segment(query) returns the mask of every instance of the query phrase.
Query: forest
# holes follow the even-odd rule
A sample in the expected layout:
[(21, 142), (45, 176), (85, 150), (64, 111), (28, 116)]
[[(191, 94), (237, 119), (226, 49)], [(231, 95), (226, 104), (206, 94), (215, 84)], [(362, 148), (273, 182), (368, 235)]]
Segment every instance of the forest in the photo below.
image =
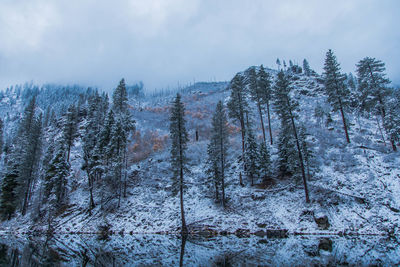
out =
[(345, 233), (384, 233), (393, 236), (400, 230), (400, 165), (398, 147), (400, 143), (400, 90), (394, 86), (386, 75), (384, 62), (367, 56), (356, 64), (356, 74), (342, 72), (340, 65), (332, 50), (327, 50), (322, 75), (313, 70), (306, 59), (300, 64), (277, 59), (275, 69), (255, 65), (236, 74), (229, 82), (199, 82), (183, 88), (147, 93), (143, 83), (128, 85), (123, 78), (111, 94), (94, 88), (48, 84), (39, 86), (29, 83), (10, 87), (0, 93), (0, 120), (1, 181), (0, 200), (1, 230), (11, 232), (76, 233), (80, 232), (139, 233), (190, 233), (205, 232), (213, 234), (234, 233), (240, 236), (252, 234), (281, 234), (326, 231)]

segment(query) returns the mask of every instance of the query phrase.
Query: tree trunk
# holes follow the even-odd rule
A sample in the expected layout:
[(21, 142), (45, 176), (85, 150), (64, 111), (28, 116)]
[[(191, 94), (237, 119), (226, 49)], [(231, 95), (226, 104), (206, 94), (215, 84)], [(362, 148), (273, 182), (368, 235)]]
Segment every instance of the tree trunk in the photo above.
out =
[(181, 233), (182, 235), (186, 235), (188, 233), (185, 218), (184, 208), (183, 193), (183, 159), (182, 134), (182, 130), (181, 126), (182, 122), (179, 118), (178, 126), (179, 128), (179, 151), (180, 171), (180, 199), (181, 219)]
[(296, 144), (298, 152), (299, 159), (301, 168), (304, 186), (305, 193), (306, 203), (310, 203), (308, 190), (307, 183), (304, 166), (303, 159), (302, 155), (298, 138), (297, 131), (295, 125), (294, 120), (291, 109), (290, 103), (288, 98), (287, 97), (287, 102), (289, 109), (290, 116), (295, 137), (296, 140)]
[(382, 129), (380, 125), (378, 116), (376, 116), (376, 119), (378, 127), (379, 130), (383, 141), (385, 146), (386, 146), (386, 141), (382, 131)]
[(186, 225), (184, 209), (183, 194), (183, 168), (181, 165), (180, 170), (180, 200), (181, 218), (181, 231), (182, 235), (186, 235), (188, 231), (187, 232), (187, 227)]
[(125, 164), (124, 173), (124, 198), (128, 197), (127, 196), (127, 173), (128, 161), (127, 152), (125, 148), (124, 155), (124, 160)]
[(350, 143), (350, 139), (349, 138), (347, 126), (346, 121), (344, 114), (344, 113), (341, 100), (339, 96), (338, 98), (340, 107), (341, 116), (342, 116), (343, 125), (345, 132), (346, 139), (347, 143)]
[(267, 107), (268, 123), (269, 130), (270, 140), (270, 144), (273, 145), (272, 131), (271, 127), (270, 116), (270, 112), (269, 101), (267, 101)]
[(185, 247), (187, 236), (188, 235), (182, 235), (181, 238), (181, 244), (180, 259), (179, 265), (180, 267), (184, 266), (183, 263), (184, 255), (185, 251)]
[(260, 103), (258, 101), (257, 105), (260, 118), (260, 119), (262, 130), (264, 143), (266, 143), (266, 139), (265, 130), (263, 119), (262, 111)]
[(70, 156), (71, 144), (72, 143), (68, 142), (68, 146), (67, 157), (67, 162), (69, 163)]
[(221, 178), (222, 196), (222, 200), (223, 206), (225, 209), (225, 195), (224, 172), (224, 160), (225, 162), (224, 148), (222, 132), (222, 128), (223, 126), (221, 123), (220, 128), (220, 141), (221, 159)]
[(89, 188), (90, 198), (89, 209), (92, 210), (95, 206), (94, 200), (93, 197), (93, 179), (89, 173), (88, 174), (88, 178)]

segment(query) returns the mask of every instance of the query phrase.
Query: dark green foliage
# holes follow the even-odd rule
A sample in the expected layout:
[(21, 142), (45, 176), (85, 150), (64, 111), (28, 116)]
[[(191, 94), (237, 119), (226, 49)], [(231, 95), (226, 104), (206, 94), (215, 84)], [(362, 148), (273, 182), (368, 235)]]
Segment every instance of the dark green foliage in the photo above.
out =
[(227, 154), (227, 149), (229, 145), (228, 135), (227, 120), (222, 101), (219, 101), (217, 105), (216, 110), (213, 116), (212, 123), (212, 134), (210, 142), (207, 149), (208, 156), (207, 163), (207, 172), (211, 181), (215, 188), (216, 192), (216, 199), (219, 200), (219, 191), (221, 188), (222, 196), (222, 202), (225, 207), (225, 170), (227, 162), (226, 160)]
[(4, 125), (3, 121), (0, 117), (0, 158), (1, 160), (1, 156), (3, 152), (3, 148), (4, 142), (3, 140), (4, 136), (3, 138)]
[[(282, 174), (291, 174), (295, 175), (296, 166), (300, 167), (304, 185), (306, 202), (309, 202), (307, 183), (304, 166), (303, 157), (296, 127), (295, 120), (297, 117), (296, 112), (298, 105), (297, 101), (289, 96), (292, 89), (289, 79), (282, 70), (278, 74), (274, 89), (275, 97), (275, 109), (281, 120), (281, 129), (278, 146), (279, 150), (279, 167)], [(295, 145), (297, 149), (297, 160), (295, 160), (294, 151)]]
[[(267, 111), (268, 124), (270, 139), (270, 144), (272, 145), (273, 143), (272, 132), (270, 114), (270, 103), (272, 100), (272, 94), (273, 96), (272, 87), (272, 79), (270, 74), (266, 72), (263, 66), (264, 65), (261, 65), (258, 73), (257, 86), (258, 95), (260, 96), (260, 104), (265, 105), (266, 105)], [(261, 111), (259, 108), (260, 115), (261, 114), (262, 115)], [(263, 122), (262, 126), (264, 130)], [(265, 142), (265, 137), (264, 140)]]
[(385, 69), (385, 64), (381, 61), (374, 58), (366, 57), (357, 64), (357, 68), (358, 84), (359, 95), (361, 102), (360, 109), (369, 112), (373, 112), (380, 115), (385, 116), (384, 105), (384, 101), (389, 92), (386, 86), (391, 82), (386, 78)]
[(400, 89), (393, 89), (388, 101), (387, 102), (386, 107), (387, 107), (386, 111), (386, 115), (384, 123), (384, 126), (389, 137), (394, 142), (400, 143)]
[(265, 142), (261, 142), (258, 147), (259, 147), (257, 163), (258, 171), (261, 178), (265, 181), (271, 178), (271, 160), (269, 151)]
[(67, 112), (64, 117), (63, 128), (63, 136), (67, 149), (67, 161), (69, 162), (71, 148), (73, 145), (74, 141), (77, 137), (77, 122), (78, 124), (77, 118), (78, 114), (77, 110), (73, 104), (71, 104), (68, 108)]
[[(366, 57), (357, 64), (358, 86), (361, 102), (360, 109), (369, 112), (373, 112), (374, 114), (381, 115), (386, 132), (389, 136), (393, 150), (396, 151), (397, 149), (394, 138), (396, 138), (393, 132), (393, 125), (396, 122), (387, 122), (386, 114), (387, 112), (385, 107), (390, 90), (386, 86), (390, 84), (390, 80), (386, 78), (385, 69), (385, 64), (381, 61), (374, 58)], [(391, 115), (391, 120), (396, 120), (395, 116)]]
[(230, 98), (227, 104), (228, 109), (229, 113), (228, 112), (229, 117), (235, 120), (240, 123), (242, 140), (242, 158), (244, 158), (245, 144), (245, 134), (246, 130), (245, 123), (245, 114), (249, 114), (249, 107), (248, 102), (246, 98), (246, 89), (243, 76), (237, 73), (231, 81), (229, 86), (230, 92)]
[[(189, 141), (188, 134), (186, 127), (186, 121), (184, 117), (185, 108), (181, 100), (180, 94), (177, 94), (170, 113), (170, 137), (172, 142), (171, 147), (171, 164), (174, 175), (175, 178), (179, 178), (180, 171), (185, 169), (185, 164), (187, 160), (185, 153), (187, 149), (187, 142)], [(177, 181), (176, 184), (180, 184)]]
[(347, 142), (350, 143), (350, 137), (349, 139), (347, 120), (345, 115), (345, 111), (349, 106), (350, 96), (350, 92), (347, 87), (345, 83), (346, 76), (340, 73), (340, 67), (332, 50), (327, 50), (325, 62), (324, 67), (324, 71), (323, 75), (324, 77), (325, 91), (328, 97), (329, 102), (333, 108), (334, 111), (340, 111), (341, 113), (343, 125)]
[(128, 102), (127, 93), (125, 82), (125, 81), (126, 80), (122, 79), (119, 84), (117, 88), (115, 90), (113, 94), (113, 106), (112, 108), (116, 114), (125, 113), (129, 112), (128, 111), (128, 107), (127, 100)]
[(303, 61), (303, 67), (304, 73), (306, 76), (310, 76), (312, 72), (312, 71), (307, 60), (305, 58)]
[(349, 91), (345, 84), (346, 76), (340, 72), (340, 66), (336, 59), (336, 57), (333, 53), (331, 49), (327, 51), (324, 66), (324, 74), (323, 72), (325, 87), (325, 91), (328, 97), (329, 102), (332, 106), (334, 111), (338, 111), (342, 107), (348, 107), (348, 100), (350, 92)]
[[(44, 195), (47, 200), (52, 207), (57, 210), (62, 207), (62, 205), (66, 203), (67, 199), (67, 188), (68, 178), (70, 174), (70, 166), (66, 158), (67, 150), (65, 146), (59, 141), (55, 141), (58, 142), (53, 152), (53, 156), (51, 160), (46, 169), (44, 179)], [(47, 153), (51, 153), (50, 149)]]
[(22, 215), (25, 215), (31, 196), (31, 186), (37, 174), (37, 167), (41, 154), (41, 138), (42, 130), (41, 126), (42, 118), (41, 116), (37, 117), (35, 115), (35, 98), (33, 98), (25, 109), (23, 117), (18, 129), (18, 134), (15, 140), (14, 147), (14, 159), (18, 161), (19, 165), (18, 176), (18, 184), (17, 195), (21, 203), (21, 209)]
[(18, 175), (18, 166), (13, 160), (9, 160), (7, 166), (6, 170), (3, 176), (1, 187), (0, 202), (0, 214), (3, 220), (10, 219), (15, 212), (16, 208), (16, 198), (17, 200), (16, 191)]
[(179, 93), (178, 93), (174, 101), (170, 114), (170, 124), (171, 152), (171, 165), (174, 175), (174, 185), (175, 192), (177, 184), (179, 187), (180, 196), (181, 218), (181, 230), (182, 234), (186, 234), (187, 232), (184, 209), (183, 198), (184, 176), (184, 171), (186, 168), (187, 159), (185, 154), (186, 148), (187, 150), (188, 135), (185, 124), (186, 124), (185, 117), (184, 119), (185, 109), (183, 104), (181, 101), (181, 97)]
[(280, 176), (285, 177), (283, 176), (289, 175), (289, 176), (293, 175), (298, 177), (300, 173), (299, 165), (299, 161), (295, 147), (296, 146), (294, 137), (292, 127), (287, 119), (281, 119), (281, 124), (280, 131), (278, 137), (278, 165)]
[(257, 143), (254, 136), (252, 128), (248, 125), (247, 124), (245, 139), (245, 148), (244, 159), (244, 163), (246, 167), (245, 170), (246, 174), (250, 180), (251, 181), (251, 185), (254, 185), (254, 181), (258, 176), (258, 167), (257, 163), (258, 159), (258, 148)]
[(230, 83), (229, 88), (231, 93), (230, 98), (227, 105), (229, 112), (229, 117), (241, 123), (245, 121), (245, 113), (249, 111), (249, 107), (248, 102), (246, 97), (246, 93), (247, 93), (243, 76), (239, 74), (236, 74)]

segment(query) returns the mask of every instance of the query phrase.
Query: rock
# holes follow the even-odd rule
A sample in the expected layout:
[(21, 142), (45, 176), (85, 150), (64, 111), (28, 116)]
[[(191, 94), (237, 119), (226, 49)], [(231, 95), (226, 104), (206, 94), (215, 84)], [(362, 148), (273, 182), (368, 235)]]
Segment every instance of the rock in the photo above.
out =
[(250, 237), (250, 231), (247, 229), (239, 229), (241, 228), (237, 229), (234, 233), (237, 237), (242, 238), (246, 237)]
[(267, 235), (267, 232), (266, 232), (262, 230), (258, 230), (260, 231), (257, 231), (253, 234), (260, 237), (263, 237)]
[(267, 225), (268, 224), (262, 223), (257, 223), (256, 225), (260, 228), (265, 228)]
[(268, 229), (267, 232), (267, 237), (270, 238), (284, 238), (288, 237), (288, 230), (286, 229)]
[(330, 225), (329, 222), (328, 217), (323, 211), (319, 211), (314, 213), (314, 219), (317, 224), (319, 228), (324, 230), (328, 229)]
[(323, 238), (319, 240), (319, 244), (318, 246), (319, 250), (322, 250), (332, 252), (332, 247), (333, 243), (331, 239), (327, 238)]

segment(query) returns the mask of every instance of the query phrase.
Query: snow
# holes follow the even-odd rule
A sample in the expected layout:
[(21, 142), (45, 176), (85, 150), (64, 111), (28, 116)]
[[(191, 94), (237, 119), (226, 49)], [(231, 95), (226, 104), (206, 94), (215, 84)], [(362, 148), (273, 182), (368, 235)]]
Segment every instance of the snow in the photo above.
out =
[[(276, 178), (273, 186), (266, 189), (252, 187), (244, 175), (245, 187), (239, 186), (240, 163), (237, 158), (241, 155), (240, 133), (232, 134), (230, 138), (229, 160), (230, 164), (226, 178), (228, 207), (225, 211), (219, 203), (215, 203), (213, 189), (208, 185), (204, 170), (211, 115), (218, 100), (226, 100), (229, 94), (225, 89), (226, 83), (208, 86), (205, 82), (200, 88), (184, 90), (183, 99), (186, 106), (188, 127), (191, 139), (187, 153), (189, 159), (188, 170), (185, 174), (186, 187), (184, 197), (187, 225), (205, 225), (219, 232), (224, 231), (232, 233), (239, 229), (245, 229), (252, 233), (267, 229), (287, 229), (290, 234), (300, 233), (311, 234), (369, 234), (378, 235), (399, 234), (400, 216), (400, 152), (393, 152), (383, 144), (375, 120), (349, 114), (351, 144), (346, 144), (339, 114), (332, 113), (333, 123), (329, 129), (319, 124), (312, 116), (317, 105), (329, 108), (317, 78), (300, 75), (293, 93), (300, 102), (300, 121), (305, 123), (314, 145), (319, 168), (309, 181), (311, 203), (305, 203), (303, 183), (290, 178), (282, 179)], [(176, 256), (178, 248), (168, 248), (171, 243), (176, 245), (177, 241), (172, 237), (151, 235), (155, 233), (176, 233), (180, 225), (179, 198), (171, 193), (172, 175), (169, 164), (169, 142), (165, 142), (160, 150), (151, 152), (148, 157), (138, 162), (131, 163), (130, 173), (138, 172), (137, 176), (129, 175), (127, 198), (123, 198), (120, 208), (105, 213), (97, 206), (90, 215), (88, 209), (89, 197), (87, 179), (81, 168), (82, 143), (77, 139), (71, 152), (71, 164), (73, 171), (72, 189), (69, 193), (69, 207), (54, 221), (57, 233), (97, 232), (101, 224), (110, 223), (112, 232), (146, 234), (126, 237), (123, 242), (115, 235), (105, 246), (109, 249), (130, 243), (126, 240), (135, 239), (133, 247), (120, 253), (130, 254), (132, 250), (150, 257), (142, 263), (146, 265), (156, 262), (159, 251), (155, 245), (141, 247), (144, 236), (150, 236), (151, 244), (159, 242), (165, 253), (171, 253), (175, 255), (163, 264), (175, 264), (180, 260)], [(232, 236), (215, 238), (210, 246), (217, 246), (216, 252), (191, 243), (187, 245), (187, 253), (192, 256), (189, 262), (196, 265), (206, 261), (207, 253), (211, 253), (211, 257), (221, 257), (224, 244), (229, 244), (230, 251), (239, 252), (241, 246), (248, 248), (241, 258), (246, 264), (263, 257), (268, 264), (293, 265), (299, 257), (310, 258), (306, 265), (314, 263), (314, 259), (307, 254), (305, 246), (310, 246), (312, 254), (318, 244), (319, 239), (290, 236), (286, 241), (268, 240), (265, 246), (259, 239), (239, 240)], [(328, 263), (332, 261), (351, 264), (394, 263), (399, 261), (399, 248), (388, 241), (383, 245), (378, 237), (370, 236), (362, 241), (335, 237), (332, 252), (319, 255), (318, 262)], [(137, 132), (157, 132), (160, 136), (168, 134), (168, 110), (173, 94), (163, 98), (147, 98), (141, 101), (141, 109), (132, 109), (132, 114), (136, 122)], [(32, 211), (26, 217), (18, 216), (1, 224), (1, 232), (24, 233), (34, 230), (47, 230), (46, 222), (32, 222), (31, 217), (36, 212)], [(320, 213), (327, 214), (330, 226), (327, 230), (320, 230), (314, 219)], [(272, 112), (272, 128), (275, 140), (279, 131), (279, 122)], [(194, 141), (194, 129), (199, 129), (201, 133), (199, 142)], [(1, 103), (2, 112), (11, 101), (5, 97)], [(275, 146), (270, 148), (272, 160), (277, 158), (277, 150)], [(96, 204), (100, 201), (100, 191), (95, 188), (94, 194)], [(254, 115), (255, 128), (259, 129), (258, 117)], [(21, 111), (20, 103), (12, 105)], [(385, 259), (379, 261), (383, 254)]]

